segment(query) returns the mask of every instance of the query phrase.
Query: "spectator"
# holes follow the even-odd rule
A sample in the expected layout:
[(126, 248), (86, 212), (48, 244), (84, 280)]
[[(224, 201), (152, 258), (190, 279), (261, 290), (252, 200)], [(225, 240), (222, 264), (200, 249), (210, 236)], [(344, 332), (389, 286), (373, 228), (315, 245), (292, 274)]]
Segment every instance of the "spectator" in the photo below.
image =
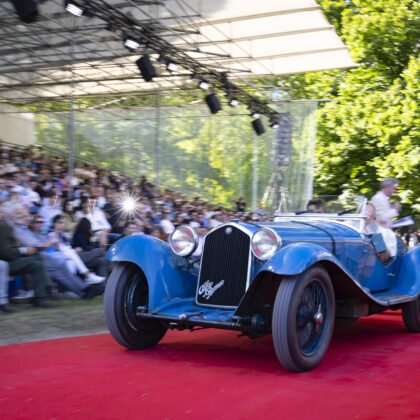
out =
[(30, 206), (35, 206), (40, 207), (41, 205), (41, 199), (39, 194), (36, 190), (37, 186), (37, 181), (33, 178), (29, 181), (29, 185), (26, 189), (25, 194), (27, 202)]
[(244, 197), (239, 197), (236, 202), (236, 211), (239, 212), (244, 212), (246, 208), (246, 204), (243, 198)]
[(80, 251), (89, 251), (98, 248), (97, 239), (93, 234), (90, 220), (84, 217), (78, 222), (73, 235), (72, 246)]
[(171, 214), (169, 210), (165, 209), (163, 212), (162, 216), (162, 220), (160, 221), (160, 225), (163, 231), (166, 236), (167, 237), (172, 234), (172, 233), (175, 229), (175, 227), (171, 220)]
[(375, 206), (378, 223), (382, 226), (386, 228), (391, 228), (392, 219), (398, 216), (400, 208), (400, 203), (398, 202), (391, 203), (389, 199), (396, 193), (399, 182), (394, 178), (387, 178), (382, 181), (380, 187), (382, 188), (371, 198), (371, 203)]
[(189, 220), (190, 218), (189, 226), (195, 229), (201, 227), (201, 225), (199, 217), (199, 213), (197, 209), (193, 208), (189, 213)]
[(67, 234), (69, 234), (73, 232), (77, 225), (77, 222), (74, 208), (73, 203), (70, 199), (65, 199), (63, 203), (63, 206), (61, 214), (64, 219), (66, 220), (66, 227), (65, 229)]
[(43, 204), (38, 213), (42, 217), (44, 221), (44, 225), (43, 227), (45, 231), (48, 231), (51, 225), (52, 220), (56, 215), (61, 213), (62, 207), (62, 199), (59, 195), (54, 195), (53, 196), (51, 192), (47, 192), (47, 197), (43, 199)]
[(150, 235), (162, 240), (164, 240), (164, 233), (160, 225), (154, 225), (151, 227), (150, 234)]
[(212, 229), (217, 227), (223, 224), (223, 216), (221, 212), (220, 211), (216, 211), (211, 218), (209, 223), (209, 227)]
[(136, 229), (134, 234), (143, 235), (144, 233), (145, 228), (145, 224), (143, 220), (139, 219), (135, 219), (134, 222), (136, 226)]
[(418, 243), (419, 241), (419, 237), (418, 235), (419, 231), (417, 231), (413, 228), (409, 228), (409, 229), (406, 235), (405, 236), (405, 243), (406, 243), (408, 248), (411, 249), (415, 247)]
[(107, 201), (102, 209), (106, 216), (108, 221), (111, 226), (111, 233), (122, 233), (122, 227), (124, 223), (122, 219), (122, 215), (120, 199), (118, 192), (110, 189), (107, 195)]
[(257, 220), (263, 220), (267, 218), (267, 212), (264, 208), (262, 204), (260, 203), (257, 207), (256, 211), (255, 212)]
[(0, 311), (7, 313), (13, 313), (17, 310), (13, 308), (8, 304), (8, 298), (9, 276), (9, 267), (7, 261), (0, 260)]
[(98, 245), (96, 236), (92, 234), (92, 229), (90, 220), (86, 218), (82, 218), (76, 227), (72, 244), (75, 250), (88, 268), (95, 271), (99, 275), (102, 277), (106, 277), (108, 273), (108, 267), (109, 265), (106, 259), (106, 251)]
[(143, 233), (144, 232), (139, 232), (137, 226), (136, 222), (133, 220), (129, 220), (129, 221), (125, 223), (123, 236), (127, 236), (136, 235)]
[(315, 198), (310, 200), (309, 200), (307, 204), (307, 212), (314, 213), (325, 213), (326, 208), (325, 201), (319, 198)]
[(182, 225), (186, 224), (186, 220), (185, 219), (181, 213), (177, 213), (175, 217), (175, 219), (173, 223), (175, 228), (176, 228)]
[(54, 240), (57, 244), (58, 250), (65, 255), (66, 258), (65, 262), (67, 267), (72, 274), (80, 274), (85, 280), (87, 284), (101, 283), (105, 280), (105, 276), (100, 276), (92, 273), (81, 258), (81, 256), (71, 247), (64, 234), (65, 224), (65, 218), (64, 220), (60, 214), (54, 217), (52, 223), (52, 230), (48, 236), (48, 239)]
[(51, 282), (47, 273), (41, 256), (34, 247), (25, 247), (20, 244), (14, 233), (15, 224), (20, 223), (25, 214), (18, 210), (22, 208), (18, 203), (4, 208), (3, 213), (4, 220), (0, 220), (0, 237), (2, 238), (0, 242), (0, 260), (8, 261), (9, 267), (9, 273), (12, 275), (20, 275), (31, 274), (34, 291), (33, 305), (36, 307), (50, 308), (55, 306), (45, 300), (49, 294), (47, 289)]
[[(76, 212), (76, 218), (79, 220), (84, 217), (88, 219), (91, 223), (93, 232), (98, 238), (98, 244), (103, 247), (107, 246), (108, 240), (108, 234), (111, 230), (111, 226), (107, 220), (104, 212), (96, 207), (96, 202), (95, 198), (88, 198), (82, 200), (82, 207), (81, 211)], [(120, 236), (118, 235), (112, 238), (114, 240)]]
[(18, 234), (19, 238), (24, 245), (31, 246), (43, 251), (41, 252), (46, 269), (51, 278), (58, 283), (63, 290), (70, 291), (83, 298), (92, 298), (103, 293), (104, 289), (103, 285), (95, 284), (90, 285), (81, 280), (78, 276), (68, 270), (66, 263), (66, 256), (57, 250), (58, 244), (53, 240), (48, 240), (46, 235), (42, 234), (41, 229), (43, 224), (43, 220), (40, 216), (35, 215), (27, 230), (22, 227), (18, 227)]

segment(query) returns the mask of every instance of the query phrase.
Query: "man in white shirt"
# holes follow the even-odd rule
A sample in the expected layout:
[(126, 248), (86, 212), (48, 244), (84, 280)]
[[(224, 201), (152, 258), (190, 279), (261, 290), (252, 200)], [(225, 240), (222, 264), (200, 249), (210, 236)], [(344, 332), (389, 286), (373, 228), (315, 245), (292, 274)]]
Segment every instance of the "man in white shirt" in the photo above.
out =
[(172, 222), (171, 219), (171, 214), (169, 210), (167, 209), (165, 209), (162, 216), (163, 216), (163, 218), (160, 222), (160, 226), (161, 226), (163, 230), (166, 235), (171, 235), (175, 229), (175, 227)]
[(376, 210), (376, 215), (378, 223), (382, 226), (386, 228), (391, 228), (392, 219), (398, 216), (400, 208), (400, 203), (398, 202), (391, 203), (389, 199), (397, 190), (398, 185), (398, 181), (394, 178), (385, 178), (381, 183), (381, 189), (374, 195), (370, 201), (374, 206)]

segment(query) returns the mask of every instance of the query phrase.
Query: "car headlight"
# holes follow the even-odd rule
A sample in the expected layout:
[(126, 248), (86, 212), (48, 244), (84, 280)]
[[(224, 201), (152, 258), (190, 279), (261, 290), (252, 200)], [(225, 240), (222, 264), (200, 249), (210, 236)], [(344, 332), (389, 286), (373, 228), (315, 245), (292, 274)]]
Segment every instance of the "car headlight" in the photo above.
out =
[(281, 246), (282, 242), (280, 236), (273, 229), (269, 228), (262, 228), (255, 232), (252, 237), (251, 244), (252, 251), (256, 257), (262, 260), (267, 260), (271, 258), (274, 254)]
[(198, 243), (198, 239), (197, 235), (193, 229), (187, 226), (180, 226), (173, 232), (170, 238), (170, 244), (172, 249), (177, 255), (182, 256), (187, 256), (191, 254), (196, 250)]

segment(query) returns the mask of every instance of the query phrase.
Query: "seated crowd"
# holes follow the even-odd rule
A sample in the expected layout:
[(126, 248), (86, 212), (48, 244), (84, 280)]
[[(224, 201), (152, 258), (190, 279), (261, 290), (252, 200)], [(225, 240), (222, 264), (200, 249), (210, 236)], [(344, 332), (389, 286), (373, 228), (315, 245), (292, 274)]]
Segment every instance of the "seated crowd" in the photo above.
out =
[[(260, 206), (255, 213), (247, 213), (241, 196), (236, 203), (236, 212), (209, 204), (197, 198), (189, 202), (182, 193), (169, 190), (159, 192), (143, 175), (137, 182), (129, 176), (123, 176), (113, 171), (109, 173), (94, 165), (86, 164), (74, 170), (74, 176), (69, 180), (66, 157), (52, 157), (44, 156), (40, 147), (30, 146), (24, 149), (13, 149), (0, 145), (0, 311), (7, 313), (16, 311), (9, 303), (9, 280), (17, 275), (22, 277), (22, 288), (33, 293), (32, 304), (38, 307), (55, 307), (50, 299), (57, 299), (57, 291), (67, 291), (80, 298), (92, 298), (103, 293), (107, 277), (113, 266), (105, 257), (107, 247), (120, 237), (130, 235), (152, 235), (165, 241), (178, 225), (188, 225), (195, 229), (201, 238), (210, 230), (234, 218), (245, 220), (266, 220), (267, 212)], [(137, 204), (134, 212), (122, 212), (121, 201), (128, 196), (137, 198)]]

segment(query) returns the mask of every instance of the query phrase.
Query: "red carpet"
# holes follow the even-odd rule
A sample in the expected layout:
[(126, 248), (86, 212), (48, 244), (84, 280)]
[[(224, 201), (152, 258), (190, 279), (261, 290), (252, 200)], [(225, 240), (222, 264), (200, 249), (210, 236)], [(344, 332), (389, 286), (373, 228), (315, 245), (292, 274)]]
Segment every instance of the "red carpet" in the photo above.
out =
[(420, 419), (420, 334), (406, 333), (400, 316), (385, 314), (363, 319), (351, 326), (337, 327), (327, 355), (317, 369), (308, 373), (294, 374), (285, 371), (277, 361), (270, 336), (257, 340), (236, 337), (236, 332), (209, 330), (193, 332), (169, 332), (161, 343), (153, 349), (139, 352), (128, 351), (121, 347), (108, 334), (47, 341), (0, 347), (0, 419), (26, 418), (31, 419), (252, 419)]

